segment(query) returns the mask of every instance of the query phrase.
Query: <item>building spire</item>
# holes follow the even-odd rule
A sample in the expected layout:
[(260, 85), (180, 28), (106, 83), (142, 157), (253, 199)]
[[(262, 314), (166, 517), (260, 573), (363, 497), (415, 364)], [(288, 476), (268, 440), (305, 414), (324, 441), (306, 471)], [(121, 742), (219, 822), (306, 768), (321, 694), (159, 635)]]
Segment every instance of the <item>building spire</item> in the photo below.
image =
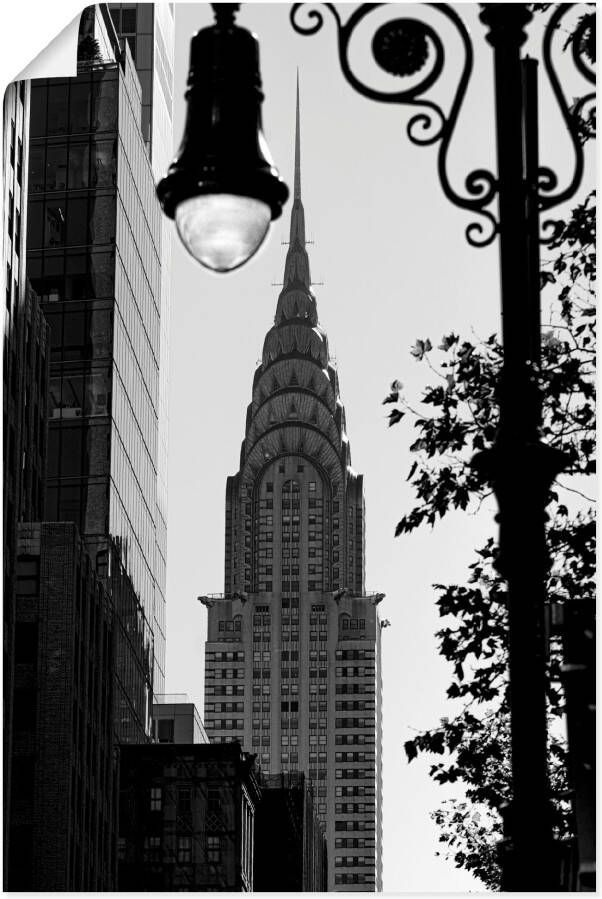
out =
[(291, 215), (289, 248), (287, 253), (283, 283), (285, 293), (291, 286), (300, 287), (309, 292), (311, 282), (310, 277), (309, 264), (306, 247), (304, 211), (301, 198), (300, 137), (300, 127), (299, 74), (297, 70), (296, 101), (295, 147), (294, 164), (294, 194)]
[(299, 71), (297, 68), (296, 99), (296, 121), (295, 144), (294, 186), (294, 199), (301, 201), (301, 181), (300, 158), (300, 113), (299, 90)]

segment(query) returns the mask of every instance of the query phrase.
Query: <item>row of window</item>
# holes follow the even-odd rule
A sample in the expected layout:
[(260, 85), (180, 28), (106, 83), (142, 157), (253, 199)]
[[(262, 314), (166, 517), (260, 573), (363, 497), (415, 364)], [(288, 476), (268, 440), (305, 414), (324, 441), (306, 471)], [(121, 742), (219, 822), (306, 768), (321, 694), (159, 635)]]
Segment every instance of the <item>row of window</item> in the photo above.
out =
[(375, 831), (375, 824), (373, 820), (364, 821), (360, 820), (352, 820), (344, 819), (335, 821), (335, 831), (354, 831), (358, 832), (367, 831)]
[(244, 661), (245, 654), (241, 651), (227, 652), (208, 652), (205, 653), (205, 658), (206, 662), (211, 661)]
[(374, 683), (362, 684), (353, 683), (355, 684), (336, 684), (336, 693), (340, 695), (367, 694), (374, 695)]
[(233, 730), (240, 730), (244, 728), (244, 719), (215, 719), (205, 721), (205, 727), (208, 729)]
[(372, 866), (374, 862), (373, 856), (335, 856), (335, 867), (353, 867)]
[(205, 704), (205, 713), (218, 712), (244, 712), (244, 702), (226, 702), (228, 703)]
[(241, 620), (238, 618), (234, 620), (220, 620), (218, 626), (219, 631), (226, 631), (230, 632), (235, 631), (241, 631)]
[(206, 684), (205, 689), (205, 694), (209, 696), (244, 696), (244, 685), (210, 685)]
[(375, 843), (373, 838), (335, 838), (335, 849), (356, 848), (366, 848), (370, 849), (375, 847)]
[(338, 797), (361, 796), (374, 796), (374, 784), (370, 785), (337, 786), (334, 794)]
[[(363, 768), (353, 769), (345, 769), (337, 768), (335, 772), (335, 777), (338, 779), (372, 779), (374, 775), (374, 770), (371, 768), (361, 769)], [(336, 754), (340, 756), (340, 753)]]
[(234, 669), (228, 668), (221, 669), (209, 668), (206, 671), (206, 679), (244, 679), (244, 668), (238, 668)]
[(335, 814), (361, 814), (373, 812), (374, 808), (374, 803), (352, 802), (345, 803), (335, 803)]
[[(144, 857), (146, 862), (160, 862), (162, 859), (162, 841), (160, 836), (150, 836), (145, 838), (144, 843)], [(178, 864), (190, 864), (192, 861), (192, 837), (185, 835), (181, 835), (177, 837), (176, 848), (176, 856)], [(205, 857), (207, 862), (214, 864), (220, 863), (221, 859), (221, 836), (208, 835), (206, 838), (205, 849)]]
[(344, 660), (370, 660), (374, 659), (374, 649), (338, 649), (336, 652), (336, 658)]
[(353, 873), (335, 873), (335, 884), (355, 884), (374, 883), (374, 874), (368, 874), (352, 872)]
[(345, 631), (361, 631), (365, 630), (366, 626), (366, 618), (348, 618), (344, 616), (341, 621), (341, 629)]
[(361, 666), (357, 667), (337, 667), (335, 672), (337, 677), (354, 677), (374, 676), (374, 667), (365, 667)]
[(320, 752), (313, 751), (309, 753), (309, 761), (315, 765), (319, 764), (320, 762), (320, 766), (326, 764), (327, 758), (327, 751)]
[(336, 745), (373, 745), (375, 741), (374, 733), (370, 734), (337, 734), (335, 737), (335, 741)]
[(374, 700), (355, 700), (353, 701), (337, 701), (335, 704), (335, 711), (365, 710), (369, 711), (374, 710)]
[(340, 762), (367, 762), (374, 761), (374, 754), (369, 752), (337, 752), (335, 755), (335, 761)]
[(335, 727), (339, 728), (374, 727), (374, 718), (347, 717), (335, 718)]
[(327, 693), (327, 684), (322, 683), (318, 684), (309, 684), (309, 694), (323, 693)]

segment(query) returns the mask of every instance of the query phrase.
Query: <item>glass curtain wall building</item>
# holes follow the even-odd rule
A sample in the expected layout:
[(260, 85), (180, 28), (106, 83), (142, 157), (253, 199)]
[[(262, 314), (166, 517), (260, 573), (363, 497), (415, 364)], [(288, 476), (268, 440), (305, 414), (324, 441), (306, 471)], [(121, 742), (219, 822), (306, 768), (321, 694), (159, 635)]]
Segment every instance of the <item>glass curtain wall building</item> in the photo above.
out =
[(240, 740), (245, 748), (257, 754), (264, 773), (303, 772), (314, 789), (318, 815), (328, 833), (328, 890), (381, 890), (381, 708), (380, 627), (377, 606), (383, 594), (366, 594), (364, 579), (365, 519), (362, 476), (353, 471), (337, 372), (330, 359), (327, 337), (319, 325), (306, 248), (304, 213), (301, 193), (299, 106), (297, 97), (294, 194), (288, 251), (274, 325), (265, 337), (262, 360), (255, 373), (238, 473), (228, 479), (226, 493), (225, 594), (202, 599), (209, 609), (205, 670), (205, 726), (212, 741)]
[[(113, 4), (107, 6), (122, 46), (127, 42), (141, 86), (141, 130), (149, 156), (155, 182), (164, 175), (173, 156), (173, 70), (175, 47), (175, 11), (173, 3)], [(165, 644), (165, 618), (167, 527), (167, 459), (169, 336), (171, 292), (172, 223), (161, 214), (159, 222), (160, 236), (160, 287), (158, 421), (155, 557), (155, 609), (153, 625), (158, 669), (155, 673), (155, 689), (159, 694), (164, 688), (164, 661), (159, 661), (159, 648)]]
[[(152, 664), (156, 692), (164, 691), (165, 627), (165, 373), (166, 337), (169, 301), (162, 264), (168, 266), (160, 210), (154, 194), (154, 175), (151, 163), (152, 131), (144, 130), (145, 94), (126, 38), (120, 40), (105, 4), (84, 11), (80, 30), (77, 78), (38, 80), (32, 83), (28, 223), (28, 274), (43, 303), (52, 333), (46, 518), (76, 523), (101, 572), (114, 583), (117, 576), (127, 607), (123, 616), (144, 632), (142, 657)], [(130, 704), (122, 737), (135, 740), (141, 728), (149, 734), (150, 680), (147, 676), (145, 708)], [(162, 142), (171, 142), (171, 127), (162, 119)], [(143, 22), (153, 45), (155, 26), (151, 5), (151, 23)], [(146, 104), (146, 116), (150, 122), (155, 91)], [(148, 82), (154, 85), (153, 67)]]

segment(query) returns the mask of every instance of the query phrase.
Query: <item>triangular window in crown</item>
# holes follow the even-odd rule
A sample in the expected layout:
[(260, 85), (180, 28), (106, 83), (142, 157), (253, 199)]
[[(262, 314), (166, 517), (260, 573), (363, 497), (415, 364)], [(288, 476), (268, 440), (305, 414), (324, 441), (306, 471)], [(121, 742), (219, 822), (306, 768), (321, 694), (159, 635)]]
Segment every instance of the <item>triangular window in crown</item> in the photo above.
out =
[(318, 424), (317, 405), (314, 404), (309, 420), (309, 422), (313, 424)]
[(299, 384), (295, 369), (293, 368), (289, 382), (289, 386), (298, 386)]
[(280, 385), (278, 380), (274, 374), (272, 384), (272, 392), (275, 392), (280, 389)]
[(290, 408), (289, 406), (288, 417), (290, 419), (297, 419), (298, 417), (298, 412), (295, 403), (291, 403)]

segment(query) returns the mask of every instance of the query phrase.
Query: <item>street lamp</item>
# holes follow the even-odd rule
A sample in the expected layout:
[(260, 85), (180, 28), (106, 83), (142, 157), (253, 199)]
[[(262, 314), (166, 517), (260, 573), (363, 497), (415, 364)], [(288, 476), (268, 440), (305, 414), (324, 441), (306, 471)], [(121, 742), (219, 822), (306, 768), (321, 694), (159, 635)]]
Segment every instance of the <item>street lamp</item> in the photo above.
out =
[(189, 253), (204, 266), (216, 272), (228, 272), (244, 264), (258, 249), (267, 235), (270, 222), (278, 217), (289, 192), (275, 167), (262, 131), (261, 112), (262, 99), (258, 41), (254, 35), (233, 23), (240, 4), (212, 3), (216, 24), (198, 31), (192, 39), (188, 82), (186, 126), (180, 149), (167, 174), (157, 185), (157, 194), (165, 214), (175, 220), (179, 236)]
[[(367, 2), (356, 7), (344, 23), (334, 3), (324, 4), (336, 23), (340, 67), (346, 80), (360, 95), (383, 103), (406, 104), (415, 111), (407, 127), (408, 138), (417, 145), (438, 145), (438, 177), (448, 200), (480, 218), (466, 227), (466, 240), (473, 246), (489, 246), (499, 235), (503, 336), (503, 368), (499, 387), (500, 423), (494, 447), (473, 459), (492, 485), (499, 505), (500, 540), (498, 569), (507, 581), (509, 678), (512, 760), (512, 802), (504, 818), (505, 838), (502, 848), (502, 890), (551, 891), (559, 888), (558, 856), (553, 838), (547, 768), (546, 676), (543, 620), (546, 572), (549, 564), (545, 535), (546, 507), (553, 478), (567, 465), (562, 454), (540, 442), (541, 401), (535, 375), (541, 342), (539, 268), (539, 244), (552, 242), (556, 233), (553, 221), (539, 222), (540, 213), (574, 196), (583, 174), (583, 150), (574, 118), (595, 95), (590, 93), (571, 108), (564, 94), (551, 57), (551, 41), (572, 4), (557, 4), (547, 25), (543, 42), (543, 63), (575, 152), (575, 167), (568, 185), (560, 190), (555, 172), (538, 164), (537, 62), (520, 55), (532, 13), (525, 3), (481, 3), (481, 20), (487, 28), (486, 40), (493, 47), (498, 174), (480, 168), (466, 176), (464, 192), (456, 191), (448, 177), (448, 152), (473, 69), (473, 44), (463, 20), (447, 3), (423, 3), (454, 26), (462, 44), (463, 62), (457, 86), (447, 113), (427, 92), (444, 70), (445, 54), (443, 41), (428, 22), (395, 14), (374, 33), (372, 55), (379, 68), (398, 78), (414, 76), (410, 86), (390, 93), (374, 89), (354, 73), (349, 46), (356, 29), (371, 12), (388, 4)], [(311, 4), (296, 3), (291, 10), (292, 27), (300, 34), (313, 35), (322, 28), (325, 15)], [(596, 78), (583, 47), (592, 38), (583, 19), (572, 41), (572, 57), (578, 71), (593, 84)], [(309, 5), (305, 25), (300, 22), (299, 10)]]

